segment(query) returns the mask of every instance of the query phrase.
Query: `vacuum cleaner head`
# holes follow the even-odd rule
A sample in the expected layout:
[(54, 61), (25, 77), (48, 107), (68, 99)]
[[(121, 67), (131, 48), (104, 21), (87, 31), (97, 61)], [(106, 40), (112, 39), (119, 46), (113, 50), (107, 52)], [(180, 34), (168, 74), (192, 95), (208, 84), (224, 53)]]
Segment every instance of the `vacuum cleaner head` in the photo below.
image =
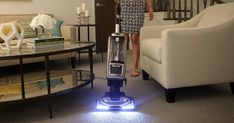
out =
[[(129, 97), (125, 96), (123, 92), (121, 92), (123, 95), (117, 98), (115, 97), (117, 96), (111, 96), (108, 94), (107, 94), (103, 97), (99, 98), (99, 100), (97, 100), (96, 109), (100, 111), (107, 111), (111, 110), (118, 111), (122, 110), (126, 111), (130, 111), (135, 109), (134, 100), (132, 97)], [(113, 98), (114, 97), (116, 98)]]

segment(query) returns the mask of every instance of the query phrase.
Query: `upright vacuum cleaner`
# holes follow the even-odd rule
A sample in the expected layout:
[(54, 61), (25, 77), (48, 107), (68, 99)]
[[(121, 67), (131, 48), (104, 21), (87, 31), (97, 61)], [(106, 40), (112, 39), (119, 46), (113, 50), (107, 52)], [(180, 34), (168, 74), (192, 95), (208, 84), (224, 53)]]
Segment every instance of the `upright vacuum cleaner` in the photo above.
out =
[(120, 91), (120, 87), (122, 87), (124, 82), (126, 85), (127, 80), (125, 77), (126, 63), (125, 65), (126, 53), (126, 44), (127, 44), (125, 40), (124, 34), (121, 33), (121, 25), (120, 27), (121, 20), (120, 15), (121, 9), (120, 4), (120, 0), (118, 0), (116, 6), (116, 20), (115, 33), (112, 33), (108, 40), (108, 47), (107, 68), (107, 83), (110, 88), (110, 91), (105, 93), (105, 96), (102, 97), (97, 100), (96, 110), (101, 110), (133, 110), (135, 107), (134, 103), (134, 99), (131, 97), (126, 96), (125, 93)]

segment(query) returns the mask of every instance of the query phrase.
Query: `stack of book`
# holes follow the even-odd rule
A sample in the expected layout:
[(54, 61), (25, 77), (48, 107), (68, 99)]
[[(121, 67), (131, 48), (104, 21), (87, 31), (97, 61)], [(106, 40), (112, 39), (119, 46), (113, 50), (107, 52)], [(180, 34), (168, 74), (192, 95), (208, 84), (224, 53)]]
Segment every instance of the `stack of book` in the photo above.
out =
[(55, 37), (57, 38), (44, 38), (42, 39), (38, 38), (34, 38), (27, 40), (27, 45), (28, 49), (37, 51), (38, 50), (47, 50), (54, 49), (63, 48), (64, 46), (64, 38), (60, 37)]

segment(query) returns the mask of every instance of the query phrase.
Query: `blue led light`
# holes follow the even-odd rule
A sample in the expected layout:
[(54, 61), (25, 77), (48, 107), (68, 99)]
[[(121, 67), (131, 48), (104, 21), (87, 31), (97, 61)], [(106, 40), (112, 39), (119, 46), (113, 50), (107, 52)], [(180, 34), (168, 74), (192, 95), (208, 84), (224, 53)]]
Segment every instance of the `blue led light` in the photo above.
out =
[(127, 111), (134, 110), (135, 108), (135, 106), (133, 98), (124, 96), (123, 96), (118, 99), (120, 100), (114, 100), (114, 101), (110, 99), (112, 98), (108, 97), (103, 97), (98, 100), (96, 105), (96, 109), (100, 111), (103, 111), (114, 110), (112, 111), (116, 110), (114, 111), (118, 110)]
[(124, 106), (123, 105), (122, 110), (133, 110), (135, 108), (134, 105), (126, 105), (128, 106)]
[(101, 105), (97, 105), (96, 108), (98, 110), (109, 110), (109, 107), (107, 106)]
[(114, 106), (111, 105), (107, 106), (109, 105), (104, 105), (100, 103), (99, 102), (96, 106), (97, 111), (98, 110), (106, 111), (111, 110), (126, 110), (124, 111), (130, 110), (134, 110), (135, 108), (134, 103), (132, 102), (126, 105), (119, 106), (119, 108), (117, 108)]

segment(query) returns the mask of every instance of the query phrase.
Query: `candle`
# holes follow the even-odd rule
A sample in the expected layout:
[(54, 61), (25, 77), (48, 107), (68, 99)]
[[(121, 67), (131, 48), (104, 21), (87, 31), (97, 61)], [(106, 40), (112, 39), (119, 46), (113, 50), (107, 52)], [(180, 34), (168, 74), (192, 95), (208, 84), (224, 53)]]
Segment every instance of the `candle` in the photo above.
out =
[(85, 11), (86, 9), (86, 4), (84, 3), (82, 3), (82, 11)]
[(81, 11), (80, 7), (77, 7), (77, 14), (80, 14), (81, 12)]
[(85, 16), (88, 17), (89, 15), (89, 11), (87, 10), (85, 10)]

